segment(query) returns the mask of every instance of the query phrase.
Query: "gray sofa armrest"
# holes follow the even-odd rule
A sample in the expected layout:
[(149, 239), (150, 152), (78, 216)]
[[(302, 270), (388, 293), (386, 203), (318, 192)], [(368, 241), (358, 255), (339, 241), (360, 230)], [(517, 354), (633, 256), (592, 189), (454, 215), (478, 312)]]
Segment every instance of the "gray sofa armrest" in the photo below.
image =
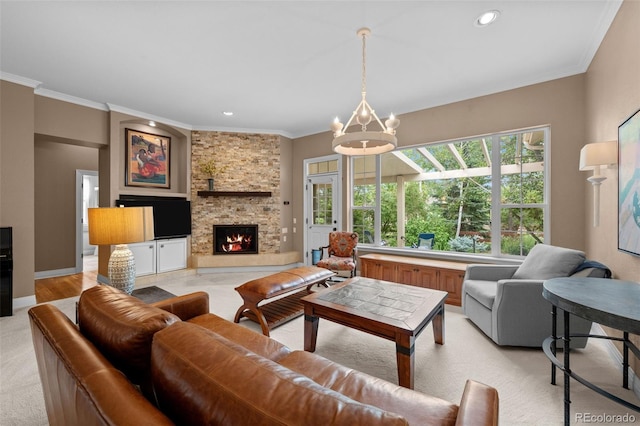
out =
[[(551, 305), (542, 295), (543, 284), (544, 280), (500, 280), (498, 284), (497, 292), (492, 312), (494, 319), (492, 332), (496, 341), (511, 342), (522, 340), (522, 345), (541, 345), (543, 340), (551, 334)], [(528, 330), (524, 334), (523, 330)]]
[(467, 267), (464, 279), (469, 280), (496, 281), (511, 278), (518, 268), (518, 265), (501, 265), (479, 264), (469, 264)]

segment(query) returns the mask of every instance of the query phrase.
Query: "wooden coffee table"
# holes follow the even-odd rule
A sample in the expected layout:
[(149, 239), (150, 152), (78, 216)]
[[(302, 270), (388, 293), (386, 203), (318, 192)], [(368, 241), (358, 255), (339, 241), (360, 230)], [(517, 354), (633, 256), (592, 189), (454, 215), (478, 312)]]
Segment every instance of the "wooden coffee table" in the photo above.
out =
[(414, 344), (416, 338), (430, 322), (433, 322), (434, 343), (444, 344), (444, 304), (447, 297), (447, 292), (362, 277), (356, 277), (326, 289), (301, 298), (304, 305), (305, 320), (304, 333), (304, 350), (314, 353), (316, 346), (319, 317), (396, 342), (396, 353), (399, 384), (410, 389), (414, 389)]

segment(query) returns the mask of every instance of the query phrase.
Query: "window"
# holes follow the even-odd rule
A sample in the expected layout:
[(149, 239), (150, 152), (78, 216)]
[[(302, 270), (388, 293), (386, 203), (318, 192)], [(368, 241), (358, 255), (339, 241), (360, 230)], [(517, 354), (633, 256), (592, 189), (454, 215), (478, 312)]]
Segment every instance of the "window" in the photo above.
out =
[[(361, 242), (407, 249), (461, 252), (480, 254), (525, 256), (535, 243), (544, 242), (545, 225), (548, 209), (546, 198), (545, 147), (548, 143), (548, 127), (404, 148), (377, 156), (352, 157), (353, 193), (351, 207), (353, 230), (361, 236)], [(431, 246), (420, 244), (422, 234), (434, 234)]]

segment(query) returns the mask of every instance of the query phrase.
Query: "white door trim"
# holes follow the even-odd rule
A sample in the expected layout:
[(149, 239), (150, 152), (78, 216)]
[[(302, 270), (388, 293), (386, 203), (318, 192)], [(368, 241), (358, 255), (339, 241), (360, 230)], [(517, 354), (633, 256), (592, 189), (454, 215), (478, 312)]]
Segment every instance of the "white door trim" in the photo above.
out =
[(75, 273), (79, 273), (83, 272), (83, 177), (86, 175), (98, 177), (98, 171), (82, 170), (78, 169), (76, 172), (76, 218), (76, 232)]
[[(334, 216), (337, 222), (335, 227), (342, 230), (342, 181), (342, 159), (340, 154), (331, 155), (307, 159), (303, 160), (303, 178), (304, 198), (302, 223), (296, 225), (303, 227), (303, 251), (304, 249), (303, 261), (306, 266), (312, 264), (310, 243), (308, 233), (309, 228), (307, 222), (311, 206), (309, 206), (309, 191), (310, 189), (308, 184), (310, 176), (308, 172), (310, 164), (326, 161), (330, 161), (337, 160), (338, 166), (337, 172), (330, 172), (325, 175), (337, 175), (335, 190), (336, 199), (337, 201), (333, 207)], [(315, 174), (311, 176), (320, 176), (320, 174)]]

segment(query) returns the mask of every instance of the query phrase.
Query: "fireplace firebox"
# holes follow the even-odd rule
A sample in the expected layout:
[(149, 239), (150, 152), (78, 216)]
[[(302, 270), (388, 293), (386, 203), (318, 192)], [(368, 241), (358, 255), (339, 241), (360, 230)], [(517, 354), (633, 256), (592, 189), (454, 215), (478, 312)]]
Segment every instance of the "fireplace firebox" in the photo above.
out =
[(213, 225), (213, 255), (224, 254), (258, 254), (258, 225)]

